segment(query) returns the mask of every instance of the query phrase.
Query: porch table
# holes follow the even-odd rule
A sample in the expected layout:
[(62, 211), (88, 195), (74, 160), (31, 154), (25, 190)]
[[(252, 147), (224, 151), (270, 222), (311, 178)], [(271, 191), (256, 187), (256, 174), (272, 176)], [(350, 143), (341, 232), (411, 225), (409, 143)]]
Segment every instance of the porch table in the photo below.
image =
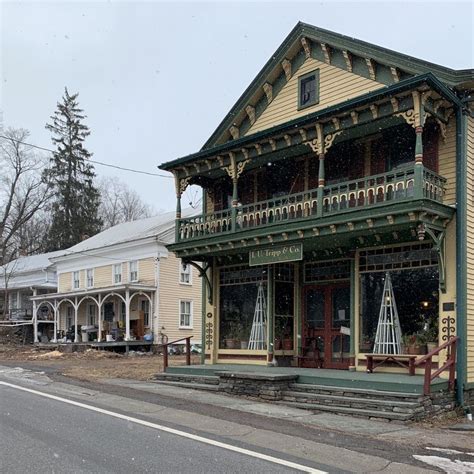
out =
[(415, 375), (415, 366), (414, 364), (417, 357), (416, 355), (409, 355), (387, 354), (366, 354), (365, 356), (367, 360), (367, 373), (373, 373), (374, 369), (388, 362), (393, 362), (402, 367), (408, 369), (411, 376)]

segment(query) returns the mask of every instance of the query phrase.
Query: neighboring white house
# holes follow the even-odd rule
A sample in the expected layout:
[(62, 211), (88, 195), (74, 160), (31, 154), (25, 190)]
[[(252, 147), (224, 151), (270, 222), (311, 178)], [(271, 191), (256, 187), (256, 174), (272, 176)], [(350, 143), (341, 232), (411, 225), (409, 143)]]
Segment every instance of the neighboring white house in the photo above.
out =
[[(60, 255), (63, 251), (21, 257), (6, 264), (0, 267), (0, 318), (5, 324), (9, 321), (17, 324), (27, 321), (31, 321), (33, 314), (33, 304), (30, 298), (35, 295), (43, 295), (57, 291), (57, 278), (55, 268), (49, 259)], [(47, 315), (45, 314), (45, 320), (47, 320)]]
[[(192, 343), (201, 343), (201, 283), (197, 269), (184, 264), (164, 247), (174, 240), (175, 213), (165, 213), (158, 216), (120, 224), (104, 231), (51, 258), (56, 267), (58, 278), (58, 289), (55, 293), (33, 297), (34, 305), (38, 308), (48, 304), (54, 316), (55, 335), (66, 336), (66, 332), (73, 328), (69, 335), (76, 343), (80, 340), (79, 326), (87, 326), (91, 331), (90, 338), (97, 341), (116, 340), (139, 340), (152, 333), (157, 341), (161, 335), (166, 335), (169, 342), (192, 335)], [(35, 341), (38, 341), (37, 317), (34, 321), (35, 331)]]

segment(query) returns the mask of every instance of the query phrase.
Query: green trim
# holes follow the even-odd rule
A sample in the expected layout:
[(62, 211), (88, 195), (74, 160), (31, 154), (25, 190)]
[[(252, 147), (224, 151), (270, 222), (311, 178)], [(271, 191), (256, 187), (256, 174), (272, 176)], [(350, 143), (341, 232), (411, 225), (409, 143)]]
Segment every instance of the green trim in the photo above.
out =
[(457, 107), (456, 112), (456, 197), (457, 204), (456, 217), (456, 273), (457, 277), (456, 282), (456, 334), (460, 338), (457, 353), (457, 361), (456, 365), (457, 379), (457, 402), (463, 407), (464, 401), (463, 385), (466, 383), (467, 361), (467, 244), (467, 193), (465, 185), (467, 182), (467, 164), (466, 149), (467, 141), (466, 124), (467, 118), (463, 113), (463, 107)]
[(201, 331), (201, 348), (202, 348), (200, 360), (202, 365), (205, 363), (206, 349), (206, 305), (207, 301), (206, 294), (206, 287), (205, 283), (204, 278), (201, 278), (201, 326), (202, 324)]
[(267, 325), (268, 335), (267, 350), (269, 354), (274, 354), (274, 270), (273, 265), (268, 265), (268, 271), (267, 294)]
[(356, 317), (355, 298), (355, 284), (356, 280), (355, 263), (355, 258), (352, 258), (350, 264), (350, 325), (351, 332), (350, 341), (350, 358), (355, 357), (355, 338), (359, 336), (355, 332), (355, 321)]
[[(383, 65), (395, 66), (402, 69), (402, 79), (406, 73), (416, 75), (432, 72), (447, 84), (451, 86), (473, 79), (474, 69), (455, 70), (419, 59), (391, 50), (327, 30), (315, 27), (299, 21), (240, 97), (202, 148), (204, 149), (214, 146), (216, 142), (231, 125), (244, 108), (259, 91), (263, 85), (276, 69), (280, 67), (281, 62), (294, 47), (295, 43), (303, 37), (316, 42), (324, 42), (336, 49), (347, 50), (356, 56), (354, 63), (358, 63), (364, 58), (368, 57)], [(317, 49), (313, 47), (311, 53)], [(356, 72), (357, 68), (353, 67)]]
[(289, 131), (294, 131), (298, 126), (302, 126), (316, 122), (327, 118), (336, 113), (342, 113), (361, 106), (378, 100), (391, 94), (397, 94), (423, 84), (430, 86), (446, 99), (461, 107), (462, 104), (455, 94), (435, 77), (431, 72), (417, 77), (410, 78), (390, 86), (367, 93), (353, 99), (347, 100), (342, 103), (331, 106), (324, 109), (270, 128), (254, 134), (240, 138), (212, 148), (204, 149), (198, 152), (158, 165), (161, 170), (170, 170), (192, 162), (198, 160), (207, 158), (241, 148), (259, 141), (259, 140)]
[[(320, 74), (319, 69), (317, 69), (305, 74), (298, 77), (298, 95), (297, 99), (298, 103), (298, 110), (302, 110), (310, 107), (315, 105), (319, 103), (320, 79)], [(306, 79), (312, 77), (310, 76), (314, 76), (315, 84), (315, 99), (311, 102), (304, 105), (301, 104), (301, 83)]]

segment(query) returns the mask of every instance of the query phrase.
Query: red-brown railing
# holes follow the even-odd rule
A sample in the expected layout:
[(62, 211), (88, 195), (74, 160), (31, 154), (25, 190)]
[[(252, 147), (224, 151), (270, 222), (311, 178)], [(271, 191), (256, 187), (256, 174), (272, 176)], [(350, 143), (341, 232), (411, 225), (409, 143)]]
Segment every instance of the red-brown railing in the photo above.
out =
[[(455, 374), (456, 356), (457, 342), (460, 337), (453, 337), (418, 360), (415, 361), (414, 365), (418, 366), (424, 363), (425, 364), (424, 385), (424, 395), (430, 395), (431, 382), (444, 371), (449, 368), (449, 390), (453, 391), (455, 383)], [(432, 360), (433, 356), (438, 355), (443, 349), (447, 349), (447, 359), (444, 365), (440, 367), (432, 374)]]
[(165, 371), (168, 366), (168, 346), (175, 344), (184, 340), (186, 340), (186, 345), (185, 343), (186, 351), (186, 365), (191, 365), (191, 345), (190, 343), (192, 336), (187, 336), (189, 337), (182, 338), (174, 341), (161, 344), (160, 344), (163, 348), (163, 371)]

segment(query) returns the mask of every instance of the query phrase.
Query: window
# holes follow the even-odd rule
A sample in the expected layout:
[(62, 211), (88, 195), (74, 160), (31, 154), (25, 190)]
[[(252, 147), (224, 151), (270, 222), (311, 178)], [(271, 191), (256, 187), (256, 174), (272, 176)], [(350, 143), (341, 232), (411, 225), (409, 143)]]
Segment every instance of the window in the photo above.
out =
[(180, 267), (180, 271), (179, 282), (182, 284), (192, 284), (192, 277), (191, 268), (190, 264), (185, 264), (187, 263), (180, 262), (179, 269)]
[(94, 286), (94, 274), (93, 269), (87, 269), (86, 272), (86, 278), (87, 288), (90, 288)]
[(192, 301), (180, 301), (180, 310), (179, 327), (182, 328), (192, 328)]
[(87, 309), (87, 320), (89, 325), (96, 325), (97, 321), (96, 314), (96, 305), (94, 304), (88, 304)]
[(74, 271), (73, 274), (73, 289), (79, 289), (80, 287), (80, 275), (79, 271)]
[(140, 307), (141, 311), (143, 311), (144, 317), (144, 326), (149, 328), (150, 324), (150, 306), (149, 302), (146, 298), (145, 300), (141, 300)]
[(298, 88), (298, 108), (300, 109), (308, 107), (317, 104), (319, 101), (319, 70), (316, 70), (309, 73), (299, 77)]
[(122, 264), (114, 264), (113, 267), (113, 280), (115, 284), (118, 284), (122, 282)]
[(71, 328), (74, 324), (74, 310), (72, 306), (70, 305), (68, 305), (66, 309), (66, 329), (67, 329)]
[(134, 260), (136, 261), (130, 261), (129, 267), (130, 271), (129, 274), (129, 278), (130, 282), (134, 282), (138, 281), (138, 261)]

